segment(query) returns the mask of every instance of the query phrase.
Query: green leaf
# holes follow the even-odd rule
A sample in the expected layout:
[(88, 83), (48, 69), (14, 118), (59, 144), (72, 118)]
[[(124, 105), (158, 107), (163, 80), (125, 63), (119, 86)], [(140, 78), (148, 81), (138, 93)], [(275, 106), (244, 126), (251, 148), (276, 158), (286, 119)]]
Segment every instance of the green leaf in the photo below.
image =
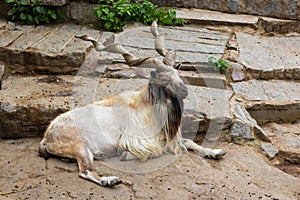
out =
[(102, 14), (103, 13), (102, 10), (97, 10), (96, 12), (98, 17), (100, 17)]
[(34, 17), (34, 20), (36, 24), (40, 24), (39, 18), (37, 17), (38, 16)]
[(7, 3), (14, 3), (16, 1), (14, 0), (6, 0)]
[(102, 15), (100, 18), (101, 19), (105, 21), (108, 19), (107, 16)]
[(212, 65), (220, 72), (225, 72), (228, 67), (230, 67), (229, 63), (224, 60), (223, 61), (220, 57), (219, 59), (212, 56), (208, 58), (208, 63)]
[(218, 59), (212, 56), (211, 55), (208, 59), (208, 63), (210, 64), (214, 64), (217, 63)]
[(225, 61), (221, 59), (219, 59), (220, 64), (225, 67), (226, 67), (230, 65)]
[(57, 16), (56, 15), (54, 11), (50, 10), (48, 10), (48, 15), (50, 15), (52, 19), (56, 19)]
[(112, 23), (108, 21), (109, 22), (106, 22), (104, 26), (105, 26), (106, 29), (111, 30), (112, 28)]
[(28, 0), (21, 0), (20, 3), (22, 5), (28, 5), (30, 4), (26, 1)]
[(217, 68), (220, 69), (222, 69), (222, 65), (223, 66), (219, 61), (217, 64)]
[(23, 13), (20, 14), (20, 19), (24, 21), (26, 20), (26, 15)]
[(8, 12), (7, 15), (10, 15), (8, 16), (13, 15), (17, 12), (17, 8), (16, 7), (12, 7)]
[(44, 10), (43, 7), (39, 6), (36, 6), (35, 9), (38, 13), (43, 13)]
[(32, 15), (28, 15), (27, 18), (28, 25), (29, 24), (34, 24), (34, 21)]
[(116, 15), (115, 14), (114, 12), (110, 12), (108, 16), (111, 18), (112, 18)]
[(138, 21), (148, 24), (152, 23), (155, 19), (159, 23), (167, 25), (173, 25), (177, 24), (180, 25), (184, 24), (185, 20), (176, 17), (176, 11), (169, 9), (157, 9), (157, 5), (152, 3), (147, 0), (133, 0), (135, 1), (129, 0), (99, 0), (98, 6), (94, 7), (94, 13), (101, 21), (101, 26), (102, 26), (109, 30), (121, 31), (126, 24), (131, 20)]
[(19, 13), (24, 11), (27, 12), (28, 12), (28, 7), (26, 6), (22, 6), (24, 7), (19, 7), (18, 10)]
[(102, 11), (106, 14), (107, 16), (109, 12), (109, 9), (107, 8), (102, 9)]

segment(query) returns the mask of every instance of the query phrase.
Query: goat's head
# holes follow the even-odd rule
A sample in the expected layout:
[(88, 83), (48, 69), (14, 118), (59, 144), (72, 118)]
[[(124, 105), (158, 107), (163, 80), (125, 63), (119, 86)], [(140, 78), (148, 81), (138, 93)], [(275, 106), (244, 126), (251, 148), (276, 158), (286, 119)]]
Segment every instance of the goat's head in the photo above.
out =
[(162, 69), (160, 68), (155, 71), (152, 71), (150, 75), (149, 83), (152, 83), (158, 86), (159, 87), (163, 87), (167, 89), (171, 92), (178, 97), (183, 99), (187, 97), (188, 93), (188, 89), (179, 75), (179, 74), (178, 70), (166, 65), (165, 64), (165, 69)]
[(149, 81), (156, 84), (164, 87), (171, 91), (174, 94), (179, 97), (183, 99), (187, 97), (188, 93), (188, 90), (184, 83), (182, 79), (180, 78), (179, 73), (177, 70), (178, 69), (180, 65), (175, 65), (176, 56), (176, 52), (174, 51), (169, 51), (165, 49), (164, 41), (165, 39), (165, 35), (163, 34), (159, 34), (159, 32), (157, 29), (157, 23), (154, 21), (151, 26), (151, 32), (154, 37), (155, 35), (155, 48), (158, 53), (165, 58), (163, 60), (162, 62), (155, 59), (152, 61), (156, 66), (157, 69), (156, 72), (152, 72)]

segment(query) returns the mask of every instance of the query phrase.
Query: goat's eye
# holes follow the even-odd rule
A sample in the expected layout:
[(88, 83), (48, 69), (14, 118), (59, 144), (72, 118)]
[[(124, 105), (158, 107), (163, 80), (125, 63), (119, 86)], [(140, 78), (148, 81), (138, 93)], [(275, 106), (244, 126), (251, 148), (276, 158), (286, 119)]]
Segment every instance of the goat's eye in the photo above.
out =
[(178, 64), (174, 67), (176, 70), (179, 70), (181, 66), (181, 63), (180, 63)]
[(168, 85), (170, 81), (166, 81), (168, 80), (164, 81), (161, 81), (161, 84), (166, 86), (167, 85)]
[(170, 79), (166, 77), (161, 77), (160, 79), (161, 83), (169, 83), (170, 81)]

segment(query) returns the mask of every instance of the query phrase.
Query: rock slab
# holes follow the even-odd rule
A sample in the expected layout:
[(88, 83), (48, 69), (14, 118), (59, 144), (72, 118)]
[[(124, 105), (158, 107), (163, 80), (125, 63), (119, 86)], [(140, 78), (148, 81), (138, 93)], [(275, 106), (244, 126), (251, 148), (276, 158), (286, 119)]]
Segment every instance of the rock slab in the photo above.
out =
[[(0, 90), (0, 138), (16, 138), (38, 136), (42, 135), (48, 125), (56, 116), (73, 108), (85, 105), (126, 90), (136, 90), (148, 82), (148, 79), (109, 79), (99, 76), (85, 76), (81, 75), (73, 76), (68, 75), (60, 76), (52, 76), (54, 75), (40, 76), (11, 76), (2, 82), (2, 90)], [(195, 86), (189, 85), (189, 95), (185, 102), (185, 109), (183, 121), (183, 129), (185, 133), (193, 132), (195, 134), (206, 131), (209, 129), (219, 133), (225, 128), (229, 126), (231, 118), (227, 104), (221, 104), (230, 98), (232, 92), (220, 89)]]
[(18, 77), (13, 76), (2, 82), (2, 90), (0, 90), (0, 138), (20, 138), (24, 137), (41, 136), (52, 119), (62, 113), (70, 109), (72, 92), (71, 87), (74, 85), (69, 80), (74, 78), (68, 76), (64, 77), (49, 76), (37, 77)]
[(295, 122), (297, 123), (287, 123), (283, 124), (271, 123), (264, 125), (262, 127), (271, 141), (274, 147), (278, 149), (278, 155), (280, 158), (285, 160), (296, 164), (300, 164), (300, 122)]
[(257, 80), (249, 80), (251, 81), (240, 82), (231, 84), (233, 91), (238, 98), (245, 100), (246, 108), (253, 118), (260, 124), (272, 121), (292, 121), (296, 120), (300, 118), (300, 84), (297, 82), (291, 82), (276, 80), (265, 81)]
[(276, 79), (285, 79), (289, 80), (293, 79), (298, 80), (300, 79), (300, 62), (299, 55), (300, 49), (299, 45), (294, 45), (300, 43), (300, 37), (294, 36), (288, 37), (264, 36), (252, 35), (244, 33), (238, 32), (236, 34), (240, 52), (238, 60), (244, 65), (247, 71), (252, 77), (254, 79), (261, 79), (265, 80)]
[(0, 45), (0, 60), (4, 62), (8, 69), (12, 73), (70, 73), (78, 70), (84, 60), (86, 55), (92, 48), (92, 43), (83, 41), (74, 37), (76, 35), (82, 35), (86, 34), (98, 39), (102, 36), (100, 31), (87, 28), (82, 26), (65, 24), (61, 26), (39, 26), (35, 27), (31, 26), (16, 26), (15, 30), (6, 30), (0, 33), (1, 40)]
[(256, 15), (264, 16), (268, 16), (285, 19), (295, 19), (299, 20), (300, 18), (299, 11), (300, 13), (300, 6), (298, 0), (279, 0), (274, 2), (273, 0), (267, 0), (263, 1), (259, 0), (229, 0), (231, 1), (225, 0), (214, 1), (208, 0), (204, 0), (200, 1), (196, 0), (177, 0), (173, 1), (163, 0), (152, 0), (150, 1), (163, 6), (194, 8), (197, 8), (211, 10), (219, 11), (229, 13), (240, 13)]

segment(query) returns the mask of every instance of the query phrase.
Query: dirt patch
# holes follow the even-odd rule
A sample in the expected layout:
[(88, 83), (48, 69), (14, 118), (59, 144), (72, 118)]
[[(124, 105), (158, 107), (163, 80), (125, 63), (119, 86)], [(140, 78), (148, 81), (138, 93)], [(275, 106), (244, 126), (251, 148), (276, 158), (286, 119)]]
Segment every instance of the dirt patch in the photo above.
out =
[(38, 79), (37, 78), (37, 82), (42, 83), (53, 83), (61, 85), (70, 86), (74, 86), (74, 83), (66, 81), (63, 79), (59, 77), (52, 75), (48, 75), (48, 76)]
[(49, 95), (52, 96), (63, 97), (70, 96), (74, 95), (74, 93), (72, 89), (65, 89), (67, 90), (57, 92), (57, 93), (53, 95)]
[[(1, 156), (0, 163), (0, 199), (119, 199), (236, 199), (286, 199), (297, 200), (300, 196), (299, 190), (300, 186), (300, 179), (289, 175), (276, 168), (271, 166), (266, 163), (260, 154), (255, 151), (254, 147), (246, 146), (240, 146), (232, 144), (220, 143), (215, 147), (224, 149), (227, 153), (224, 159), (217, 161), (204, 159), (191, 152), (182, 156), (173, 163), (164, 168), (147, 173), (127, 173), (106, 166), (105, 162), (97, 161), (94, 162), (95, 170), (99, 175), (115, 175), (120, 177), (125, 183), (114, 188), (104, 188), (78, 177), (78, 168), (76, 163), (64, 162), (58, 159), (52, 158), (45, 160), (37, 155), (38, 144), (42, 138), (27, 138), (29, 139), (9, 140), (0, 140), (0, 152)], [(148, 162), (151, 164), (152, 160)]]

